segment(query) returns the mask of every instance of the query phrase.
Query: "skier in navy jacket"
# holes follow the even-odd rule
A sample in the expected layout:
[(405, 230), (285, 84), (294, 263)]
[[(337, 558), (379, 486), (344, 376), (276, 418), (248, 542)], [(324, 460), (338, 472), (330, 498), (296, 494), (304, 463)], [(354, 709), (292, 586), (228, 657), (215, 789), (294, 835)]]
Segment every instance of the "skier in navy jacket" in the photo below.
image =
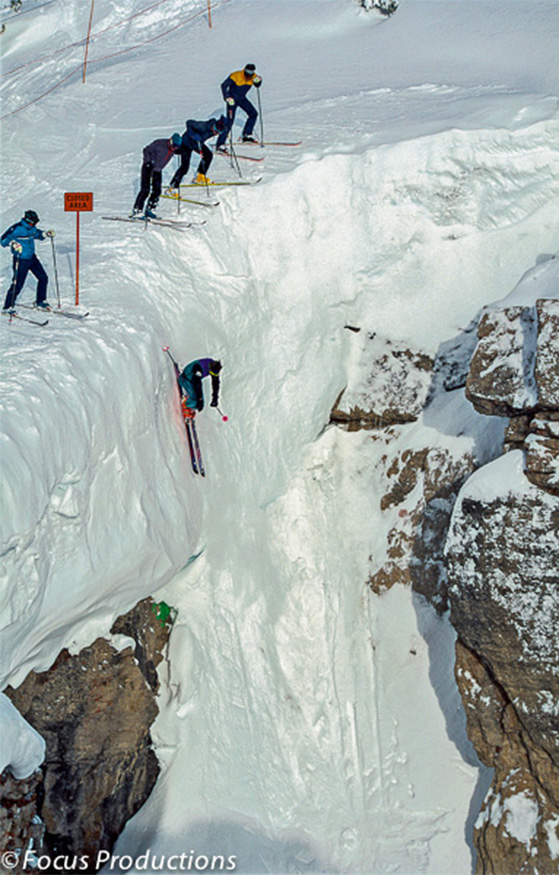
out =
[(132, 218), (142, 212), (146, 198), (150, 195), (144, 215), (147, 218), (156, 218), (155, 211), (161, 193), (162, 171), (179, 149), (182, 141), (180, 134), (174, 133), (170, 139), (159, 139), (155, 140), (143, 149), (143, 162), (141, 170), (141, 188), (135, 200)]
[(202, 379), (211, 376), (212, 396), (210, 406), (217, 407), (219, 402), (220, 379), (219, 375), (222, 369), (222, 365), (220, 361), (209, 358), (201, 358), (190, 363), (184, 368), (178, 380), (183, 396), (183, 412), (189, 411), (193, 417), (196, 410), (201, 411), (204, 407), (204, 397), (202, 383)]
[(248, 115), (241, 136), (243, 142), (256, 142), (252, 134), (258, 116), (258, 112), (246, 96), (253, 84), (257, 88), (261, 87), (262, 80), (260, 76), (256, 74), (255, 64), (246, 64), (243, 70), (233, 72), (221, 85), (222, 94), (227, 106), (227, 125), (220, 135), (216, 143), (216, 149), (223, 147), (234, 121), (236, 110), (238, 106)]
[(199, 184), (208, 183), (207, 172), (214, 156), (206, 144), (207, 140), (224, 130), (227, 121), (223, 116), (219, 119), (211, 118), (206, 121), (199, 121), (191, 119), (186, 121), (186, 130), (182, 137), (182, 143), (178, 150), (181, 160), (180, 166), (175, 173), (170, 184), (170, 188), (178, 188), (184, 176), (188, 171), (193, 150), (200, 153), (201, 158), (194, 181)]
[(4, 311), (11, 311), (30, 271), (37, 278), (36, 306), (47, 309), (46, 293), (48, 282), (48, 277), (44, 268), (35, 253), (35, 240), (44, 240), (45, 236), (54, 237), (54, 231), (44, 232), (38, 228), (39, 217), (35, 211), (27, 210), (21, 220), (6, 230), (0, 240), (2, 247), (11, 247), (13, 254), (13, 276), (12, 283), (5, 298)]

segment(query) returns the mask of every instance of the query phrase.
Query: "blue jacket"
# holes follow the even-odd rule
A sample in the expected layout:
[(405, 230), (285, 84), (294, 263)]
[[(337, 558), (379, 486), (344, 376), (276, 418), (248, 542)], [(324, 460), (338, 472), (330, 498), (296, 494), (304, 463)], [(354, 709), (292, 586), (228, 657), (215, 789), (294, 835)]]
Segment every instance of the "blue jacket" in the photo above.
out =
[(202, 379), (211, 374), (212, 394), (212, 406), (216, 406), (218, 403), (220, 380), (219, 376), (210, 372), (211, 365), (215, 361), (211, 358), (203, 358), (189, 363), (184, 369), (178, 380), (180, 386), (188, 407), (201, 411), (204, 407), (204, 399), (202, 385)]
[(217, 119), (211, 118), (206, 121), (199, 121), (191, 119), (186, 121), (186, 130), (182, 138), (182, 144), (178, 151), (181, 152), (185, 149), (194, 150), (199, 152), (203, 143), (218, 133), (217, 126)]
[(8, 247), (12, 241), (16, 241), (20, 243), (22, 247), (22, 251), (19, 257), (22, 260), (31, 260), (35, 254), (35, 239), (41, 240), (45, 239), (44, 232), (36, 226), (29, 224), (24, 218), (17, 223), (13, 225), (5, 231), (0, 240), (2, 247)]
[(162, 171), (177, 151), (172, 145), (168, 138), (164, 138), (155, 140), (143, 149), (143, 159), (144, 163), (152, 163), (154, 171)]

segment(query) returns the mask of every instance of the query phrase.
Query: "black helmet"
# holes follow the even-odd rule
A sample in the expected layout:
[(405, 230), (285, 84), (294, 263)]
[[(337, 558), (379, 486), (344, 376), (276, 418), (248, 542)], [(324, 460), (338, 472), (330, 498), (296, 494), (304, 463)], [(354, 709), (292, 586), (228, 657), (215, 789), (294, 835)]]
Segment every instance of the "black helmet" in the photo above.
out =
[(244, 69), (244, 73), (248, 76), (250, 76), (254, 74), (256, 70), (256, 66), (252, 63), (249, 63), (245, 65)]
[(35, 211), (31, 210), (27, 210), (24, 215), (24, 219), (30, 224), (34, 225), (38, 224), (39, 220), (39, 216)]

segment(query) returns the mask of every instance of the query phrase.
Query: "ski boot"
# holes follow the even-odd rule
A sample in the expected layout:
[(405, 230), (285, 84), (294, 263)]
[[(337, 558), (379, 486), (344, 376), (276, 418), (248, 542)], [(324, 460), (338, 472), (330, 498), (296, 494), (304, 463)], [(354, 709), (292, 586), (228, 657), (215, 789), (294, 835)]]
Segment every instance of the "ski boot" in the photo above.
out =
[(181, 405), (183, 416), (185, 420), (194, 420), (196, 413), (196, 411), (188, 407), (186, 399), (183, 397), (181, 400)]

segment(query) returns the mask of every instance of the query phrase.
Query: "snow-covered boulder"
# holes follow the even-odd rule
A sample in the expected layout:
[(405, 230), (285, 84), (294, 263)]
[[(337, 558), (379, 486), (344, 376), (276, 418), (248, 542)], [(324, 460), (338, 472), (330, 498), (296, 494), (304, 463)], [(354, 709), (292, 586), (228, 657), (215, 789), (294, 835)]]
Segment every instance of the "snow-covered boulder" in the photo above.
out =
[(526, 475), (532, 483), (554, 494), (559, 494), (559, 362), (557, 340), (559, 333), (559, 302), (555, 299), (538, 299), (533, 306), (512, 306), (486, 312), (481, 319), (478, 330), (478, 343), (472, 358), (465, 393), (478, 412), (490, 415), (510, 417), (505, 440), (505, 449), (524, 449), (526, 456)]
[(348, 424), (350, 428), (386, 426), (397, 423), (412, 422), (418, 418), (427, 400), (432, 382), (433, 359), (421, 350), (411, 349), (405, 344), (393, 342), (374, 333), (365, 333), (353, 351), (354, 361), (346, 388), (337, 401), (332, 412), (332, 421)]
[(466, 388), (467, 396), (479, 413), (490, 415), (513, 416), (535, 410), (537, 395), (534, 374), (536, 339), (536, 318), (532, 307), (508, 307), (503, 309), (484, 313), (478, 326), (478, 343), (471, 362)]

